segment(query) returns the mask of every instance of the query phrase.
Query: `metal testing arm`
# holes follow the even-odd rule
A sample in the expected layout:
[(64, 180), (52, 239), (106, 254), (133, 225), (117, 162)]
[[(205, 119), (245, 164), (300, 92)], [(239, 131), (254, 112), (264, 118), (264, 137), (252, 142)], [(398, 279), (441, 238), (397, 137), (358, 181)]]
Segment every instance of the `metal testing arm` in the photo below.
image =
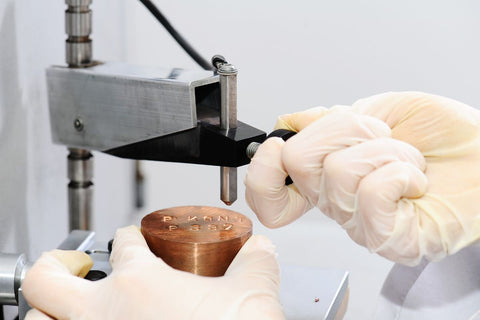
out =
[[(97, 150), (123, 158), (179, 162), (212, 165), (236, 168), (249, 162), (245, 152), (248, 144), (254, 141), (261, 142), (266, 138), (264, 132), (235, 120), (223, 121), (224, 110), (229, 110), (229, 103), (222, 103), (224, 90), (231, 96), (235, 95), (222, 88), (222, 75), (216, 75), (208, 71), (189, 71), (177, 69), (146, 68), (117, 63), (104, 63), (89, 68), (75, 69), (63, 67), (52, 67), (47, 70), (48, 91), (53, 138), (54, 142), (79, 149)], [(227, 202), (233, 202), (235, 198), (233, 194), (221, 199)], [(228, 85), (231, 79), (226, 79)]]

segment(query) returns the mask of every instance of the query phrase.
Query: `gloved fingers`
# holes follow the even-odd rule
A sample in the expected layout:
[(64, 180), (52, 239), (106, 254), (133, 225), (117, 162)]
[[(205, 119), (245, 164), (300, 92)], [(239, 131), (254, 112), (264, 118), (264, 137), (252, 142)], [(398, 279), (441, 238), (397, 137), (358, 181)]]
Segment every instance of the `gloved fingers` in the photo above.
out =
[(68, 270), (72, 275), (82, 278), (84, 278), (90, 270), (93, 265), (93, 261), (90, 256), (80, 251), (71, 251), (57, 250), (53, 250), (50, 254), (61, 262)]
[[(264, 236), (255, 235), (250, 237), (237, 254), (226, 272), (224, 277), (209, 279), (207, 285), (203, 284), (201, 288), (210, 288), (208, 292), (209, 294), (203, 301), (213, 300), (217, 301), (215, 307), (218, 317), (222, 319), (284, 319), (282, 308), (278, 298), (279, 294), (279, 275), (280, 271), (276, 258), (275, 248), (269, 239)], [(211, 314), (211, 309), (203, 309), (209, 314)], [(218, 295), (221, 299), (217, 298), (211, 294)], [(202, 312), (203, 310), (196, 309)]]
[(141, 259), (156, 259), (155, 255), (152, 253), (138, 227), (132, 225), (127, 227), (121, 228), (116, 231), (112, 248), (110, 259), (110, 263), (113, 270), (127, 264), (137, 262)]
[(92, 283), (75, 275), (84, 275), (92, 265), (92, 261), (90, 257), (84, 253), (79, 251), (67, 251), (55, 250), (49, 252), (43, 253), (28, 272), (22, 284), (23, 293), (26, 299), (31, 306), (45, 313), (61, 319), (71, 318), (76, 314), (80, 314), (87, 304), (83, 301), (89, 296)]
[[(352, 106), (352, 110), (360, 114), (373, 116), (385, 122), (393, 129), (403, 122), (407, 119), (414, 120), (416, 113), (425, 111), (430, 112), (430, 119), (438, 113), (430, 109), (431, 101), (432, 98), (436, 99), (441, 97), (419, 92), (387, 92), (356, 100)], [(417, 129), (424, 128), (425, 123), (421, 124), (416, 125)], [(394, 136), (394, 138), (399, 138), (398, 136)]]
[(281, 138), (269, 138), (260, 146), (247, 170), (245, 179), (246, 191), (246, 200), (251, 209), (255, 212), (260, 221), (266, 226), (271, 228), (280, 227), (293, 221), (302, 215), (312, 207), (308, 203), (292, 184), (288, 188), (285, 184), (285, 180), (288, 175), (283, 166), (281, 158), (282, 148), (285, 143)]
[(476, 145), (468, 142), (472, 142), (479, 137), (480, 112), (476, 109), (458, 101), (441, 96), (418, 92), (389, 92), (358, 100), (351, 106), (355, 112), (376, 117), (386, 122), (392, 129), (392, 137), (409, 143), (417, 148), (426, 156), (443, 157), (460, 156), (479, 149)]
[[(437, 117), (442, 118), (446, 115), (452, 119), (464, 116), (464, 113), (473, 118), (478, 118), (478, 113), (475, 109), (455, 100), (441, 96), (420, 92), (409, 91), (405, 92), (387, 92), (360, 99), (354, 102), (352, 106), (352, 110), (361, 114), (373, 116), (387, 123), (392, 129), (400, 125), (406, 120), (413, 121), (417, 118), (424, 121), (427, 119), (431, 120)], [(430, 127), (425, 127), (425, 123), (417, 123), (418, 129), (426, 129), (430, 131)], [(428, 125), (433, 126), (440, 125), (442, 121), (433, 121)]]
[(295, 113), (282, 115), (278, 117), (277, 122), (274, 129), (284, 129), (292, 131), (299, 132), (312, 123), (325, 115), (328, 111), (328, 109), (324, 107), (316, 107), (307, 110)]
[[(352, 219), (344, 225), (352, 239), (372, 251), (378, 251), (395, 233), (399, 232), (411, 236), (419, 226), (415, 224), (417, 219), (410, 220), (413, 224), (408, 226), (403, 230), (396, 230), (397, 220), (406, 215), (415, 216), (415, 209), (410, 200), (422, 197), (426, 192), (428, 184), (426, 176), (417, 166), (408, 162), (395, 161), (387, 164), (370, 173), (360, 182), (357, 194), (357, 210)], [(418, 243), (413, 235), (408, 242)], [(395, 248), (396, 251), (401, 252), (403, 248)]]
[(290, 176), (301, 194), (308, 200), (311, 205), (316, 205), (318, 201), (321, 176), (323, 172), (323, 162), (326, 156), (331, 153), (370, 140), (383, 137), (390, 137), (391, 131), (389, 127), (383, 122), (373, 117), (360, 115), (350, 111), (345, 111), (345, 108), (339, 108), (316, 121), (288, 140), (282, 150), (282, 158), (284, 166)]
[(249, 278), (254, 277), (258, 279), (258, 285), (262, 287), (265, 286), (265, 282), (274, 288), (278, 289), (279, 283), (279, 277), (280, 271), (276, 257), (275, 247), (271, 241), (267, 237), (260, 235), (252, 235), (240, 250), (230, 265), (225, 274), (225, 276), (234, 277), (242, 277)]
[[(324, 161), (323, 175), (321, 180), (319, 194), (319, 199), (316, 205), (323, 211), (333, 203), (343, 211), (351, 213), (355, 211), (356, 201), (356, 196), (360, 181), (370, 173), (382, 166), (390, 162), (397, 161), (407, 162), (424, 171), (426, 167), (426, 162), (422, 154), (414, 147), (404, 142), (389, 138), (378, 138), (338, 151), (329, 154)], [(342, 224), (346, 221), (337, 221), (338, 222)]]
[(28, 311), (25, 317), (25, 320), (54, 320), (54, 318), (52, 318), (47, 315), (36, 309), (32, 309)]

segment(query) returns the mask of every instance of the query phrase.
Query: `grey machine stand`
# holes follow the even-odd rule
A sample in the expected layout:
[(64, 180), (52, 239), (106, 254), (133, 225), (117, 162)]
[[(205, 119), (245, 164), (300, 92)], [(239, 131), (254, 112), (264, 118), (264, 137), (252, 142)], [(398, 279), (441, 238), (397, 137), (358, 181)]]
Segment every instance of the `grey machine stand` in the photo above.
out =
[[(68, 37), (66, 41), (66, 66), (51, 66), (46, 72), (52, 136), (54, 143), (65, 145), (69, 149), (68, 162), (68, 193), (70, 234), (58, 248), (85, 251), (91, 255), (95, 263), (93, 268), (106, 276), (110, 271), (108, 245), (95, 243), (93, 232), (89, 231), (93, 191), (93, 150), (128, 159), (166, 161), (220, 166), (221, 187), (220, 198), (225, 204), (232, 204), (237, 198), (237, 167), (250, 163), (245, 150), (251, 142), (261, 143), (267, 138), (264, 132), (237, 120), (237, 69), (221, 56), (212, 57), (212, 70), (191, 71), (175, 68), (140, 67), (121, 63), (99, 62), (92, 59), (92, 41), (90, 37), (92, 21), (91, 0), (66, 0), (65, 27)], [(289, 319), (334, 319), (346, 294), (348, 286), (348, 273), (344, 272), (293, 267), (284, 267), (282, 277), (283, 281), (281, 299)], [(19, 305), (19, 319), (24, 319), (29, 307), (22, 295), (21, 283), (30, 265), (23, 254), (0, 254), (0, 305)]]

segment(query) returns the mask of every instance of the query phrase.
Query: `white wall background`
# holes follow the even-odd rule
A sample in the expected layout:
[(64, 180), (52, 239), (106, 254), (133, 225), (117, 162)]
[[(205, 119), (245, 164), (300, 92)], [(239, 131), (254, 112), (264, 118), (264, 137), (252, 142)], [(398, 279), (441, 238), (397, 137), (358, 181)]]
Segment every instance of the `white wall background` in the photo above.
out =
[[(478, 83), (480, 47), (478, 39), (480, 33), (479, 2), (472, 0), (387, 1), (383, 0), (291, 1), (155, 0), (178, 30), (207, 58), (217, 53), (223, 54), (239, 68), (239, 119), (267, 131), (274, 125), (276, 116), (318, 105), (350, 104), (358, 98), (385, 91), (418, 90), (449, 96), (474, 106), (480, 105)], [(56, 246), (67, 234), (65, 147), (51, 145), (44, 76), (47, 65), (64, 63), (63, 1), (1, 0), (0, 8), (0, 251), (27, 252), (34, 259), (42, 251)], [(223, 206), (219, 199), (219, 168), (190, 165), (148, 162), (144, 164), (147, 181), (147, 204), (142, 210), (134, 210), (132, 192), (133, 162), (95, 153), (95, 208), (94, 227), (99, 239), (109, 239), (116, 228), (138, 220), (147, 213), (165, 207), (194, 204)], [(314, 211), (290, 226), (277, 230), (268, 230), (255, 221), (255, 233), (268, 235), (277, 245), (280, 263), (339, 268), (351, 271), (351, 298), (347, 319), (368, 319), (375, 305), (375, 299), (391, 263), (355, 245), (336, 224)], [(198, 68), (137, 1), (94, 0), (94, 57), (101, 60), (122, 60), (138, 64)], [(239, 183), (239, 199), (231, 208), (256, 219), (243, 200), (244, 187)], [(239, 181), (243, 180), (245, 168), (240, 168)]]

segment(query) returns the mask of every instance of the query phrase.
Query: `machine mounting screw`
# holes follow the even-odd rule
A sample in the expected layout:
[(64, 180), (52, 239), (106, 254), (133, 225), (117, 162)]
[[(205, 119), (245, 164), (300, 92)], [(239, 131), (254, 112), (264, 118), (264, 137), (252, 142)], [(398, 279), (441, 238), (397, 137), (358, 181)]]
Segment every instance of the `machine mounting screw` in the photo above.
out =
[(73, 124), (75, 129), (80, 132), (81, 131), (83, 131), (84, 127), (84, 125), (82, 119), (78, 118), (75, 119)]

